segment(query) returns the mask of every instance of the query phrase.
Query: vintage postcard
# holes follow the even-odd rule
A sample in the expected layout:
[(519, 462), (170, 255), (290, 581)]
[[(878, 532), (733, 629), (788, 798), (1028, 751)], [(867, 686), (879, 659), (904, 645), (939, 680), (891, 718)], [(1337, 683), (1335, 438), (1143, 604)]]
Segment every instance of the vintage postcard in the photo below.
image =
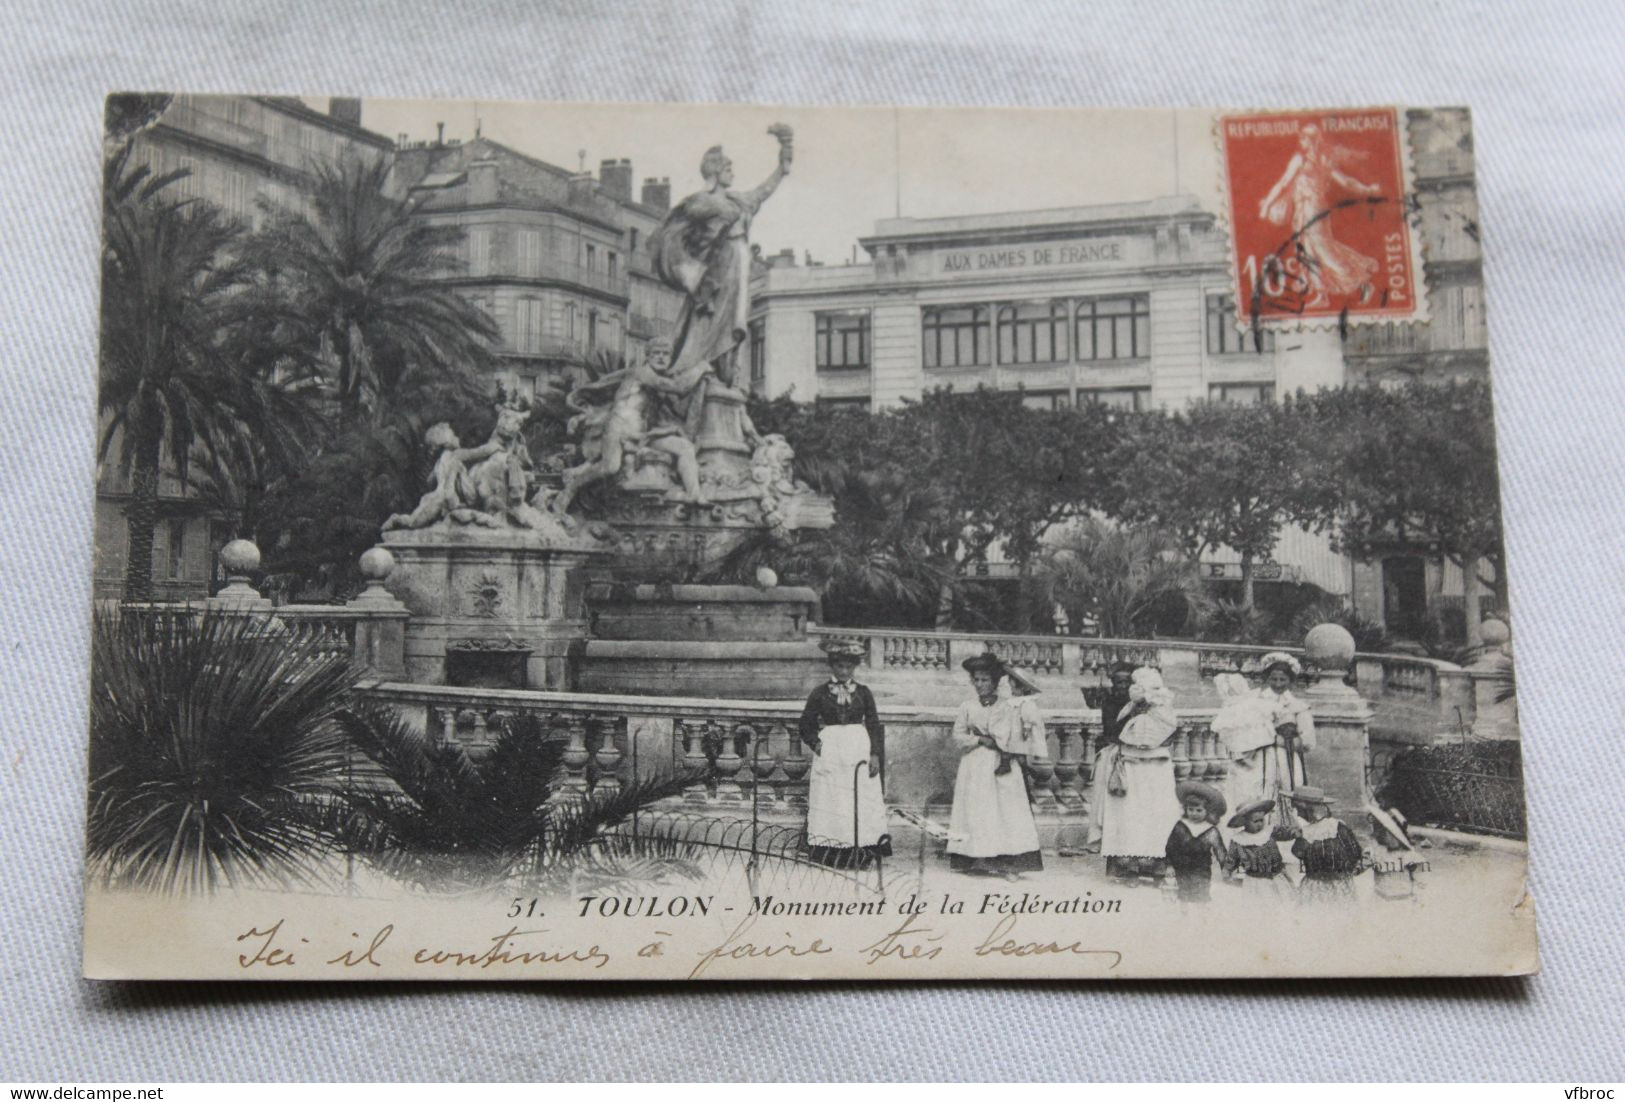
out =
[(84, 972), (91, 978), (693, 980), (1379, 976), (1529, 973), (1537, 967), (1470, 117), (1461, 107), (1101, 111), (489, 103), (131, 93), (107, 100)]

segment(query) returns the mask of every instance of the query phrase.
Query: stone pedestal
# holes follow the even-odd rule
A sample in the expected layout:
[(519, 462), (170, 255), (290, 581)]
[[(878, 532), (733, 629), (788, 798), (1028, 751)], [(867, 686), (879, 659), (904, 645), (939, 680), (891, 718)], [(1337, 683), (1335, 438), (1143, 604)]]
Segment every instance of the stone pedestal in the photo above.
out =
[(396, 560), (385, 586), (411, 613), (404, 632), (405, 677), (416, 683), (561, 690), (575, 689), (576, 669), (588, 631), (585, 597), (589, 564), (606, 559), (611, 549), (587, 532), (562, 538), (519, 528), (490, 528), (444, 524), (425, 529), (388, 531), (382, 541)]
[(610, 584), (593, 586), (588, 599), (593, 629), (581, 663), (578, 686), (582, 691), (681, 697), (703, 696), (736, 699), (800, 699), (828, 673), (821, 649), (806, 636), (807, 624), (817, 618), (818, 599), (814, 590), (798, 587)]
[(1372, 711), (1365, 699), (1344, 681), (1354, 657), (1354, 640), (1346, 630), (1337, 625), (1322, 624), (1311, 630), (1305, 640), (1305, 658), (1319, 670), (1318, 680), (1298, 693), (1312, 708), (1316, 735), (1316, 748), (1304, 756), (1308, 783), (1323, 788), (1336, 804), (1335, 814), (1358, 829), (1371, 796), (1368, 775), (1369, 739)]

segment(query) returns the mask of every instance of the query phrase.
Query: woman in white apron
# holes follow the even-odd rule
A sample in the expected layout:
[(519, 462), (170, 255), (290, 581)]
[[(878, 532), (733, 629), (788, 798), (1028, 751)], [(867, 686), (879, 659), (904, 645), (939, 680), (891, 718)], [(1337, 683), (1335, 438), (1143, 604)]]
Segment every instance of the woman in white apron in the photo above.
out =
[(1271, 652), (1260, 660), (1266, 683), (1251, 694), (1257, 719), (1233, 730), (1218, 731), (1222, 724), (1215, 718), (1215, 729), (1222, 735), (1231, 761), (1225, 787), (1234, 807), (1259, 798), (1278, 799), (1281, 793), (1306, 783), (1303, 754), (1315, 746), (1315, 723), (1309, 706), (1293, 694), (1292, 688), (1302, 669), (1296, 658), (1283, 652)]
[(1125, 706), (1116, 754), (1106, 765), (1105, 792), (1100, 812), (1102, 820), (1101, 853), (1106, 858), (1107, 872), (1120, 878), (1161, 877), (1166, 865), (1165, 852), (1169, 834), (1183, 812), (1176, 795), (1172, 754), (1168, 743), (1179, 725), (1170, 694), (1156, 669), (1142, 667), (1134, 671), (1130, 703)]
[(810, 693), (799, 726), (799, 736), (814, 754), (809, 774), (807, 844), (811, 860), (837, 867), (861, 867), (891, 852), (882, 787), (884, 733), (871, 691), (853, 679), (862, 650), (859, 643), (831, 639), (825, 646), (832, 677)]
[(962, 754), (956, 775), (947, 849), (952, 870), (972, 875), (997, 875), (1016, 880), (1022, 872), (1042, 869), (1039, 840), (1030, 802), (1023, 764), (1026, 758), (1046, 754), (1043, 720), (1031, 698), (1037, 688), (1023, 675), (1009, 697), (998, 696), (999, 683), (1009, 671), (995, 655), (988, 653), (969, 658), (962, 664), (970, 675), (977, 697), (962, 703), (951, 736)]

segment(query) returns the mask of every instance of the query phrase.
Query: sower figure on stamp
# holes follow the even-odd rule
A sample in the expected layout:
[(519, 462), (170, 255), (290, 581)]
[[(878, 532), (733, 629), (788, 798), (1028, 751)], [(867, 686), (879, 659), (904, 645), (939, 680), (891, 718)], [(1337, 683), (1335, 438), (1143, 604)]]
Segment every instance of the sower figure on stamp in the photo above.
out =
[[(964, 660), (963, 666), (969, 674), (977, 696), (962, 703), (953, 728), (953, 740), (962, 753), (956, 775), (947, 849), (953, 870), (974, 875), (1001, 875), (1009, 879), (1043, 868), (1039, 843), (1024, 771), (1013, 763), (1045, 753), (1043, 721), (1029, 698), (1031, 693), (1000, 698), (998, 689), (1008, 670), (997, 656), (987, 653)], [(1024, 688), (1036, 688), (1023, 676), (1019, 677)]]
[(884, 733), (872, 692), (853, 678), (862, 652), (861, 644), (832, 638), (825, 645), (831, 678), (810, 693), (800, 720), (799, 737), (815, 755), (810, 769), (806, 835), (811, 860), (837, 867), (864, 867), (876, 857), (891, 855), (882, 784)]
[(1375, 293), (1371, 282), (1380, 268), (1379, 262), (1334, 237), (1330, 216), (1340, 190), (1366, 199), (1379, 195), (1380, 188), (1351, 177), (1342, 170), (1346, 163), (1360, 158), (1360, 154), (1327, 141), (1320, 127), (1309, 123), (1299, 134), (1299, 148), (1292, 156), (1279, 179), (1260, 203), (1259, 216), (1272, 223), (1291, 227), (1312, 295), (1304, 307), (1313, 310), (1330, 304), (1332, 296), (1358, 295), (1362, 304)]

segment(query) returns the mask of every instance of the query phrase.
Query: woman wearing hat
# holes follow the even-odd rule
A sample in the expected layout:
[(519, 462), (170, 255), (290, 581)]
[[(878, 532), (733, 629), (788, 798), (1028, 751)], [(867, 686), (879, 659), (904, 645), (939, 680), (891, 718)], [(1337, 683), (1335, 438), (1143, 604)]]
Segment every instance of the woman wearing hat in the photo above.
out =
[(1107, 873), (1123, 878), (1160, 877), (1165, 867), (1165, 849), (1170, 830), (1182, 811), (1175, 793), (1175, 774), (1169, 742), (1179, 725), (1170, 694), (1156, 669), (1143, 667), (1134, 670), (1130, 701), (1120, 714), (1123, 720), (1110, 762), (1100, 762), (1105, 766), (1104, 795), (1100, 798), (1101, 852), (1106, 858)]
[(815, 756), (810, 769), (806, 834), (811, 860), (838, 867), (859, 867), (891, 852), (881, 778), (884, 755), (884, 731), (871, 690), (853, 679), (861, 655), (862, 645), (850, 640), (829, 640), (824, 646), (832, 676), (810, 693), (799, 724), (799, 736)]
[[(988, 653), (968, 658), (963, 664), (976, 691), (975, 698), (962, 702), (952, 736), (962, 755), (956, 775), (947, 849), (953, 870), (974, 875), (1002, 875), (1009, 879), (1017, 879), (1021, 872), (1042, 869), (1039, 841), (1023, 770), (1010, 763), (1045, 753), (1043, 720), (1029, 698), (1038, 691), (1029, 678), (1017, 671), (1009, 671), (995, 655)], [(998, 691), (1000, 681), (1013, 673), (1011, 698), (1000, 698)]]
[(1278, 799), (1279, 795), (1305, 782), (1303, 754), (1315, 747), (1315, 727), (1311, 708), (1291, 691), (1302, 670), (1297, 658), (1283, 652), (1270, 652), (1260, 661), (1265, 683), (1253, 693), (1264, 721), (1223, 731), (1231, 764), (1225, 787), (1232, 802), (1239, 805), (1260, 798)]

